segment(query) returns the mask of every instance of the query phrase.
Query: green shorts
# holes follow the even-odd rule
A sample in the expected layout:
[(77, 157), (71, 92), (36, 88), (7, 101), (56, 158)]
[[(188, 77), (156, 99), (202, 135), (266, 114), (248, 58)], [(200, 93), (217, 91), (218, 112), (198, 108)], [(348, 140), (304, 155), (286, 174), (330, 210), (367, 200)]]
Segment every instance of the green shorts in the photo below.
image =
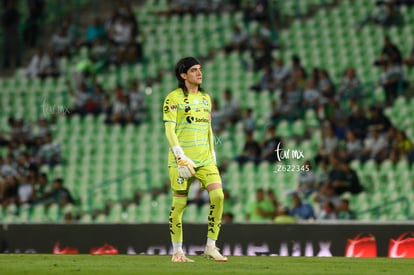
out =
[(171, 186), (173, 192), (180, 193), (188, 193), (189, 188), (194, 179), (195, 178), (199, 179), (201, 184), (201, 188), (206, 189), (209, 184), (216, 183), (221, 183), (221, 178), (218, 169), (216, 165), (207, 165), (209, 166), (204, 166), (196, 168), (196, 173), (194, 177), (188, 178), (186, 179), (179, 177), (178, 170), (176, 167), (168, 167)]

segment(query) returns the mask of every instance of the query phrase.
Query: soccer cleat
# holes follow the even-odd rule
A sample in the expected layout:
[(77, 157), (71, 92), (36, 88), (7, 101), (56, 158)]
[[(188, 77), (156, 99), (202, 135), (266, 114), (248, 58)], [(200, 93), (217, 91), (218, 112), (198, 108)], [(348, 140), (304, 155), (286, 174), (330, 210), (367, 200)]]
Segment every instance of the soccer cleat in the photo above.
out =
[(227, 257), (225, 257), (219, 252), (219, 248), (218, 248), (214, 246), (206, 246), (204, 253), (204, 256), (209, 259), (212, 259), (217, 262), (227, 262)]
[(173, 262), (193, 262), (195, 261), (186, 257), (183, 251), (179, 251), (175, 253), (174, 253), (171, 260)]

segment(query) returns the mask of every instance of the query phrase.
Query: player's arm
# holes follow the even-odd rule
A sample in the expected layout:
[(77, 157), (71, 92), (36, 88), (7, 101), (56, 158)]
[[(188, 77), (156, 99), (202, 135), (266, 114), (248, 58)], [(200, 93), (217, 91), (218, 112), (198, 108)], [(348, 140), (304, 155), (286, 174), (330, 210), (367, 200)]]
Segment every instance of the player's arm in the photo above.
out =
[(165, 133), (170, 146), (176, 158), (176, 160), (178, 165), (178, 169), (180, 177), (184, 178), (188, 178), (194, 176), (195, 174), (195, 166), (194, 162), (185, 155), (183, 150), (179, 144), (178, 138), (175, 132), (175, 123), (167, 121), (166, 123), (165, 121)]
[(175, 133), (175, 128), (176, 124), (175, 123), (170, 121), (167, 121), (163, 124), (165, 124), (165, 134), (167, 138), (169, 144), (171, 148), (176, 147), (174, 146), (179, 146), (179, 142), (176, 134)]
[(193, 161), (186, 156), (179, 143), (178, 138), (175, 132), (176, 123), (177, 117), (177, 106), (174, 98), (168, 96), (164, 102), (164, 106), (163, 108), (164, 112), (164, 116), (165, 134), (167, 138), (169, 144), (176, 158), (180, 177), (187, 178), (192, 177), (195, 173), (194, 169), (195, 165)]
[[(212, 110), (210, 109), (210, 115), (209, 113), (210, 118), (209, 129), (209, 139), (210, 149), (212, 156), (213, 159), (215, 163), (217, 163), (216, 158), (216, 156), (214, 146), (214, 137), (212, 127), (212, 116), (211, 114)], [(211, 108), (212, 104), (211, 99), (208, 95), (208, 99), (210, 108)]]
[(209, 140), (210, 148), (213, 160), (214, 160), (215, 163), (216, 161), (216, 156), (214, 146), (214, 137), (211, 124), (210, 122), (209, 129)]
[(165, 99), (163, 105), (163, 119), (165, 127), (165, 133), (169, 144), (171, 148), (172, 148), (179, 145), (179, 143), (175, 130), (177, 118), (177, 103), (174, 96), (170, 93)]

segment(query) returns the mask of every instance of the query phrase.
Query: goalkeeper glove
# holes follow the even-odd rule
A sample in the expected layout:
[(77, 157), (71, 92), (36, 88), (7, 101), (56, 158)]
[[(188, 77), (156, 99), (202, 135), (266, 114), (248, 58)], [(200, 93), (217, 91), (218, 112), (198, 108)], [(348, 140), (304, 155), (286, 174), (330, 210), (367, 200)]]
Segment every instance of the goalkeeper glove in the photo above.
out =
[(179, 176), (183, 178), (189, 178), (195, 175), (195, 165), (193, 161), (186, 156), (185, 155), (181, 147), (179, 146), (174, 146), (172, 149), (177, 161), (178, 167)]

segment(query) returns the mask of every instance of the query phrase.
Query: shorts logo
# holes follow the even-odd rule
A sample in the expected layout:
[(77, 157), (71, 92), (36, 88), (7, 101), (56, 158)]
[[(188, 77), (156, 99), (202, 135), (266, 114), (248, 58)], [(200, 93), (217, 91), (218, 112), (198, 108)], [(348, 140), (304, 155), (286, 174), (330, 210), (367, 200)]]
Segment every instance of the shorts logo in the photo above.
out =
[(213, 176), (218, 175), (218, 173), (207, 173), (206, 176)]

